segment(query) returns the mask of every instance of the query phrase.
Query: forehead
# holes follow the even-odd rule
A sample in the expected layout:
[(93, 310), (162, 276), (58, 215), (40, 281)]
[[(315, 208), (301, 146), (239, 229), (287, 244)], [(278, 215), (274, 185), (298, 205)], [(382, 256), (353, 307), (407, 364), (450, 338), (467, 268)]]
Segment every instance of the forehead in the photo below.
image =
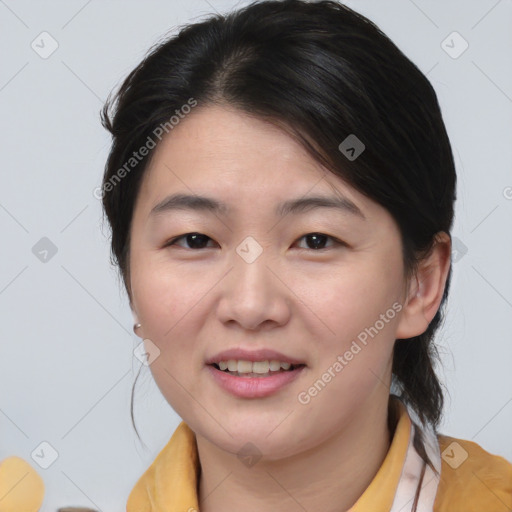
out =
[[(329, 197), (332, 203), (336, 200), (340, 209), (363, 219), (379, 206), (321, 165), (290, 135), (275, 125), (232, 108), (216, 106), (197, 107), (174, 127), (157, 146), (145, 174), (140, 192), (147, 213), (169, 210), (173, 207), (194, 206), (204, 211), (217, 209), (217, 213), (234, 214), (239, 206), (247, 208), (272, 205), (272, 210), (279, 216), (313, 205), (307, 203), (306, 196), (318, 199)], [(202, 196), (194, 201), (190, 196)]]
[[(233, 107), (213, 105), (209, 106), (197, 107), (166, 134), (155, 150), (154, 161), (160, 163), (164, 161), (169, 164), (173, 161), (177, 162), (202, 164), (217, 171), (228, 171), (245, 170), (261, 162), (267, 162), (272, 170), (278, 170), (279, 166), (287, 163), (294, 164), (298, 171), (309, 169), (311, 173), (318, 173), (321, 167), (294, 138), (273, 123), (251, 115)], [(268, 168), (259, 168), (259, 175), (265, 175)]]

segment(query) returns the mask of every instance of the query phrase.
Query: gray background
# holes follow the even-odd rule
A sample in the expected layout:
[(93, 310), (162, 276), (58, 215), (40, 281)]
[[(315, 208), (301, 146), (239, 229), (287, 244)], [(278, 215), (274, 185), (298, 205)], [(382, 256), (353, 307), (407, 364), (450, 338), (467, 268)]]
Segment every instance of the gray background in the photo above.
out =
[[(177, 26), (248, 2), (212, 0), (120, 1), (0, 1), (0, 44), (3, 49), (0, 70), (0, 97), (2, 150), (0, 200), (1, 253), (0, 262), (1, 353), (0, 358), (0, 459), (16, 454), (31, 463), (44, 479), (46, 490), (43, 512), (65, 505), (83, 505), (106, 511), (123, 511), (132, 486), (166, 443), (180, 420), (159, 392), (148, 368), (144, 367), (135, 392), (135, 417), (146, 447), (139, 442), (133, 430), (129, 412), (131, 387), (140, 363), (132, 354), (140, 340), (132, 333), (132, 316), (115, 271), (109, 264), (108, 227), (102, 226), (100, 204), (92, 192), (99, 186), (111, 138), (99, 123), (99, 111), (110, 90), (118, 84), (162, 35), (175, 32)], [(443, 359), (442, 377), (450, 392), (441, 433), (470, 440), (512, 461), (512, 347), (510, 329), (512, 306), (512, 141), (512, 72), (509, 59), (512, 46), (512, 1), (503, 0), (432, 2), (421, 0), (374, 1), (346, 2), (373, 21), (427, 74), (437, 92), (456, 159), (459, 183), (454, 235), (457, 252), (447, 318), (438, 339)], [(44, 60), (30, 45), (45, 30), (59, 43), (56, 51)], [(46, 440), (59, 455), (46, 470), (31, 455)], [(45, 236), (58, 248), (41, 262), (32, 249)], [(463, 41), (450, 34), (456, 30), (470, 46), (459, 56)]]

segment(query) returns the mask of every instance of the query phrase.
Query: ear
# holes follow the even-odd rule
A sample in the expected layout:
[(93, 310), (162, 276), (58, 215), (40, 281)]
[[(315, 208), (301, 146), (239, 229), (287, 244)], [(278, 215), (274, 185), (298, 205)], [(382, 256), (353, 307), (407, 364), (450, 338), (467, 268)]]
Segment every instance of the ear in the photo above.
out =
[(407, 339), (424, 333), (437, 312), (443, 295), (451, 261), (451, 238), (447, 233), (441, 231), (436, 234), (436, 241), (431, 251), (419, 264), (417, 272), (410, 282), (407, 297), (403, 307), (395, 336), (398, 339)]

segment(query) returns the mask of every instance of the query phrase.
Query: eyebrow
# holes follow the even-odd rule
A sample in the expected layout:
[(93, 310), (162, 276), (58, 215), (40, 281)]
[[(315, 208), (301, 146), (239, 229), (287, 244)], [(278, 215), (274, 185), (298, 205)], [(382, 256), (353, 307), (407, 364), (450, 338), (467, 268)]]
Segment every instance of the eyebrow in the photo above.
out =
[[(344, 213), (348, 213), (366, 220), (365, 216), (358, 206), (346, 197), (341, 196), (312, 196), (289, 200), (279, 203), (275, 209), (275, 214), (281, 218), (288, 214), (300, 214), (318, 208), (323, 208), (339, 210)], [(151, 209), (150, 216), (156, 216), (163, 213), (179, 210), (200, 211), (227, 216), (231, 210), (227, 204), (210, 197), (195, 195), (179, 194), (175, 194), (167, 197)]]

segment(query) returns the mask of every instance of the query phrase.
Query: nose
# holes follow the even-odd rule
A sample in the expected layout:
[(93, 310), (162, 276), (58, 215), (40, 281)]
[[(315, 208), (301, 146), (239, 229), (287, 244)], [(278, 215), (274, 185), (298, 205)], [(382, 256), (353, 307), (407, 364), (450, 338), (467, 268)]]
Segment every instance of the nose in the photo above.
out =
[(225, 323), (234, 322), (244, 329), (251, 330), (259, 329), (263, 325), (273, 326), (286, 324), (290, 317), (290, 307), (292, 291), (286, 284), (286, 278), (275, 259), (268, 258), (267, 251), (263, 250), (256, 258), (246, 258), (240, 248), (233, 256), (231, 270), (220, 284), (221, 297), (219, 301), (217, 313), (219, 320)]

